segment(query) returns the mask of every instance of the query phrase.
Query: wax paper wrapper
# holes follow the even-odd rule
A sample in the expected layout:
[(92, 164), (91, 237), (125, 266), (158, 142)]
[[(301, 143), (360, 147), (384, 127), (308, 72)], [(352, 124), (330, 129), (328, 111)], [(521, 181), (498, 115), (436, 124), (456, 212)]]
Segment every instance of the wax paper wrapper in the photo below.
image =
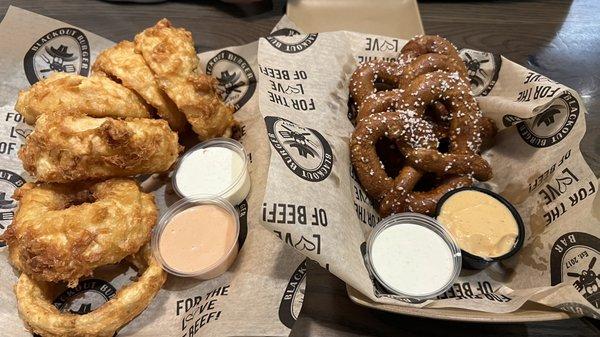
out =
[[(258, 101), (256, 84), (258, 69), (256, 62), (257, 42), (246, 45), (203, 53), (200, 56), (202, 70), (218, 78), (225, 98), (238, 109), (235, 116), (243, 128), (242, 141), (251, 159), (250, 169), (252, 189), (248, 199), (238, 206), (241, 222), (240, 253), (235, 263), (227, 273), (210, 281), (169, 277), (164, 287), (144, 312), (118, 332), (118, 336), (287, 336), (302, 306), (305, 274), (305, 257), (283, 244), (259, 223), (268, 163), (269, 145), (265, 137), (266, 129), (257, 107)], [(0, 164), (0, 234), (9, 225), (18, 205), (12, 198), (14, 190), (30, 179), (24, 171), (16, 153), (31, 130), (13, 109), (19, 90), (28, 88), (31, 84), (56, 71), (91, 75), (91, 66), (99, 52), (115, 43), (85, 30), (11, 6), (0, 25), (0, 44), (2, 52), (0, 59)], [(61, 310), (83, 314), (98, 307), (114, 296), (116, 291), (136, 273), (125, 264), (98, 269), (92, 278), (81, 281), (77, 288), (57, 293), (53, 303)], [(19, 273), (10, 266), (6, 247), (0, 247), (0, 318), (3, 336), (30, 336), (18, 315), (13, 288)], [(162, 179), (153, 176), (142, 180), (143, 188), (154, 193), (161, 212), (178, 199), (168, 178)], [(70, 61), (48, 54), (49, 48), (73, 54), (76, 58)], [(274, 28), (283, 34), (294, 29), (293, 25), (284, 19)], [(190, 144), (198, 142), (193, 136), (183, 142)], [(201, 38), (203, 32), (193, 32), (196, 39)]]
[(514, 204), (522, 216), (526, 227), (526, 245), (515, 257), (503, 264), (481, 271), (463, 270), (459, 279), (446, 293), (432, 300), (422, 301), (390, 295), (372, 278), (364, 263), (365, 242), (372, 228), (380, 219), (354, 175), (350, 159), (348, 143), (354, 128), (349, 107), (349, 78), (360, 62), (376, 59), (394, 59), (406, 41), (394, 38), (347, 32), (329, 32), (289, 36), (271, 36), (260, 39), (258, 56), (259, 74), (259, 107), (265, 123), (270, 146), (270, 159), (261, 223), (284, 242), (319, 263), (348, 284), (375, 302), (418, 307), (450, 307), (501, 313), (514, 311), (528, 300), (597, 318), (600, 306), (600, 261), (600, 223), (598, 213), (598, 181), (582, 157), (578, 146), (585, 132), (585, 108), (578, 94), (570, 88), (525, 68), (499, 55), (463, 48), (460, 53), (468, 67), (473, 91), (485, 116), (492, 118), (499, 129), (494, 146), (483, 154), (493, 168), (494, 178), (482, 185), (501, 194)]

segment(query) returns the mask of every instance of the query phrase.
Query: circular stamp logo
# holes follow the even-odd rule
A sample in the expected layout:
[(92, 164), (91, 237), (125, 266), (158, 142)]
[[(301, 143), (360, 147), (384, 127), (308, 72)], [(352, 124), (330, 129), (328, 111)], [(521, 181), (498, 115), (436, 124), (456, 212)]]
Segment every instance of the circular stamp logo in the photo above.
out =
[(255, 91), (256, 87), (256, 77), (251, 67), (245, 59), (239, 55), (227, 50), (223, 50), (213, 57), (206, 65), (206, 74), (215, 76), (218, 80), (218, 84), (222, 98), (227, 103), (233, 105), (237, 112), (240, 108), (251, 98)]
[(291, 28), (281, 28), (283, 29), (279, 29), (271, 33), (270, 36), (289, 36), (300, 35), (301, 33), (295, 29)]
[(27, 52), (24, 58), (24, 70), (29, 83), (33, 84), (55, 72), (61, 72), (77, 74), (88, 76), (90, 65), (90, 51), (89, 42), (85, 34), (76, 28), (68, 27), (64, 27), (52, 31), (39, 38), (30, 48)]
[[(281, 51), (287, 53), (297, 53), (301, 52), (305, 50), (315, 43), (318, 35), (317, 33), (312, 33), (304, 35), (296, 30), (288, 28), (283, 28), (285, 29), (280, 29), (270, 34), (266, 39), (272, 46)], [(284, 37), (283, 39), (280, 37)]]
[(459, 53), (467, 68), (468, 75), (471, 83), (471, 88), (474, 95), (479, 96), (486, 96), (493, 88), (497, 80), (501, 65), (501, 57), (492, 53), (479, 51), (470, 49), (462, 49)]
[[(17, 201), (12, 198), (14, 191), (25, 184), (26, 182), (21, 176), (11, 171), (0, 169), (0, 234), (4, 232), (8, 225), (12, 222), (17, 206)], [(0, 248), (6, 245), (0, 242)]]
[(600, 261), (600, 239), (590, 234), (581, 232), (571, 232), (563, 235), (557, 239), (552, 248), (550, 259), (551, 285), (555, 285), (565, 281), (571, 283), (594, 308), (600, 309)]
[(67, 288), (60, 294), (56, 298), (53, 302), (53, 305), (62, 312), (67, 312), (81, 315), (86, 314), (96, 309), (108, 301), (116, 295), (116, 288), (106, 281), (99, 279), (86, 279), (79, 282), (76, 288)]
[(267, 116), (265, 119), (266, 126), (269, 139), (276, 152), (280, 155), (287, 167), (299, 177), (308, 181), (317, 182), (324, 180), (329, 176), (332, 170), (333, 156), (331, 147), (324, 137), (320, 133), (313, 129), (303, 127), (286, 119), (272, 116)]
[(515, 124), (522, 139), (527, 143), (534, 147), (541, 148), (553, 146), (565, 138), (572, 130), (578, 118), (580, 110), (579, 104), (576, 98), (567, 91), (553, 101), (533, 118), (524, 119), (511, 115), (505, 115), (503, 118), (503, 124), (507, 127)]
[(279, 319), (284, 325), (291, 329), (299, 314), (303, 303), (306, 280), (306, 260), (304, 260), (296, 269), (293, 273), (286, 287), (280, 303), (279, 312)]

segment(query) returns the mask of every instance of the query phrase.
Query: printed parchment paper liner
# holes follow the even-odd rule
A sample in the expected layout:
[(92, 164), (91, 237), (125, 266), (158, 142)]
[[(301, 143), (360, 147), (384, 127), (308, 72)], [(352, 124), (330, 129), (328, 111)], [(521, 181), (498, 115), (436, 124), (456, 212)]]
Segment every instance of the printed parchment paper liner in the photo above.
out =
[(359, 62), (376, 58), (393, 59), (406, 41), (393, 38), (347, 32), (324, 33), (282, 37), (268, 37), (259, 40), (259, 107), (265, 121), (271, 146), (271, 153), (267, 184), (263, 206), (262, 223), (285, 242), (320, 264), (374, 302), (432, 308), (459, 308), (499, 313), (514, 312), (528, 300), (591, 317), (600, 315), (600, 279), (591, 279), (592, 272), (600, 275), (600, 264), (594, 263), (600, 256), (600, 223), (598, 214), (591, 214), (599, 183), (579, 151), (579, 143), (585, 132), (585, 106), (575, 91), (497, 55), (465, 49), (460, 52), (468, 66), (473, 88), (484, 115), (493, 118), (500, 130), (494, 147), (483, 154), (494, 168), (494, 178), (482, 185), (500, 193), (514, 203), (525, 221), (527, 230), (526, 244), (522, 251), (504, 265), (481, 271), (465, 271), (453, 288), (437, 299), (421, 302), (389, 295), (375, 289), (364, 263), (361, 248), (371, 228), (379, 219), (354, 175), (349, 159), (348, 141), (353, 128), (348, 111), (348, 80)]
[[(256, 78), (259, 72), (256, 62), (258, 41), (243, 46), (227, 48), (200, 54), (201, 68), (222, 80), (222, 89), (229, 94), (227, 100), (239, 108), (235, 115), (244, 128), (243, 143), (251, 158), (250, 172), (252, 181), (252, 191), (246, 202), (239, 206), (241, 215), (243, 244), (236, 262), (228, 272), (219, 278), (204, 282), (171, 277), (148, 308), (119, 332), (119, 336), (263, 336), (287, 336), (300, 310), (303, 298), (305, 274), (305, 257), (281, 243), (258, 222), (266, 179), (266, 169), (269, 154), (264, 125), (257, 106)], [(68, 71), (89, 75), (91, 65), (100, 51), (113, 45), (111, 41), (65, 23), (11, 6), (0, 25), (0, 42), (2, 53), (0, 60), (1, 89), (0, 124), (0, 196), (10, 207), (0, 209), (0, 232), (10, 223), (17, 204), (11, 197), (15, 189), (28, 179), (17, 157), (17, 150), (31, 129), (13, 109), (19, 90), (27, 88), (49, 66), (42, 57), (46, 46), (57, 48), (63, 45), (79, 59), (54, 65)], [(121, 265), (97, 271), (93, 278), (81, 282), (81, 287), (58, 298), (56, 303), (65, 309), (81, 312), (94, 309), (112, 296), (117, 289), (134, 275), (133, 270)], [(3, 323), (0, 335), (30, 336), (18, 315), (13, 288), (18, 276), (7, 260), (7, 250), (4, 246), (0, 251), (0, 319)], [(168, 177), (153, 177), (144, 180), (142, 186), (148, 191), (153, 191), (161, 211), (177, 200)], [(274, 29), (294, 30), (293, 24), (284, 18)], [(196, 39), (202, 39), (202, 32), (193, 32)], [(198, 142), (191, 134), (186, 143)]]

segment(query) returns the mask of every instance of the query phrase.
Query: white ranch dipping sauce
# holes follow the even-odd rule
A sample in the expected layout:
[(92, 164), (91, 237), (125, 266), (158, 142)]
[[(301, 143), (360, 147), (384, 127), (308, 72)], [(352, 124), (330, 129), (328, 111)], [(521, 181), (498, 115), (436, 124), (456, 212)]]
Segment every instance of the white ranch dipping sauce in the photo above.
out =
[(227, 200), (233, 205), (237, 205), (245, 199), (249, 192), (251, 184), (247, 166), (247, 159), (242, 145), (234, 140), (226, 139), (215, 139), (200, 144), (186, 153), (182, 158), (175, 172), (173, 182), (174, 187), (180, 196), (189, 198), (195, 195), (216, 195)]
[[(451, 285), (458, 274), (460, 267), (460, 250), (456, 245), (452, 246), (449, 242), (425, 224), (411, 223), (412, 218), (400, 223), (392, 223), (379, 230), (372, 239), (369, 250), (371, 266), (377, 279), (390, 291), (399, 295), (417, 298), (427, 298), (436, 296), (443, 292)], [(411, 214), (411, 218), (418, 215)], [(431, 217), (429, 221), (435, 221)], [(382, 221), (389, 221), (389, 218)]]

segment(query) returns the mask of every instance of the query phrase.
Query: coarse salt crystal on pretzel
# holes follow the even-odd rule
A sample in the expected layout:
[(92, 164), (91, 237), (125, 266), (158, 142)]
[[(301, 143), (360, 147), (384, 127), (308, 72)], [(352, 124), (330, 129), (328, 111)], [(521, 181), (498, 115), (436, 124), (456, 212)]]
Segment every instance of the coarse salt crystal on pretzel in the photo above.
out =
[[(448, 57), (444, 55), (425, 54), (429, 52), (441, 52), (457, 57), (457, 52), (451, 44), (439, 43), (437, 39), (420, 38), (429, 43), (422, 47), (417, 42), (407, 44), (407, 54), (401, 58), (405, 68), (395, 72), (400, 76), (389, 79), (388, 83), (401, 85), (403, 92), (396, 89), (378, 92), (375, 86), (376, 77), (364, 76), (381, 72), (388, 75), (394, 73), (387, 67), (392, 63), (387, 63), (379, 69), (371, 67), (383, 63), (372, 63), (357, 70), (352, 78), (351, 95), (359, 106), (358, 124), (351, 140), (352, 161), (356, 168), (359, 179), (369, 195), (379, 204), (379, 213), (384, 216), (392, 213), (408, 211), (430, 214), (434, 211), (438, 200), (447, 192), (453, 189), (472, 184), (472, 177), (484, 181), (491, 178), (491, 169), (488, 163), (479, 156), (482, 136), (491, 137), (496, 131), (491, 121), (484, 121), (465, 79), (464, 63), (450, 62), (448, 67), (437, 70), (438, 65), (428, 61)], [(387, 138), (395, 142), (406, 162), (394, 179), (388, 176), (376, 150), (376, 143), (382, 138)], [(413, 191), (425, 173), (434, 173), (442, 182), (427, 191)], [(448, 153), (439, 152), (439, 139), (449, 139)], [(435, 114), (433, 118), (427, 116), (427, 109), (433, 106)], [(410, 62), (420, 58), (422, 65)], [(371, 165), (377, 161), (380, 165)]]

